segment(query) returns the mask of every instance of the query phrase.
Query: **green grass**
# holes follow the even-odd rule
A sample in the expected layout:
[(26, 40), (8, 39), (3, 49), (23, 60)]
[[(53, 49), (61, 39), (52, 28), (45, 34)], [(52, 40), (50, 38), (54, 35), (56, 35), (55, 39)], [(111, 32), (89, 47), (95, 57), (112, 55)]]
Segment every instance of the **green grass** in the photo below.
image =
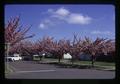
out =
[[(115, 63), (105, 62), (99, 62), (97, 61), (93, 64), (97, 65), (106, 66), (115, 66)], [(91, 61), (79, 61), (75, 62), (75, 64), (80, 64), (91, 65)]]
[[(94, 65), (96, 68), (105, 69), (115, 70), (115, 63), (111, 62), (105, 62), (95, 61)], [(91, 64), (92, 66), (91, 61), (74, 61), (73, 65), (84, 66), (91, 66)], [(45, 63), (43, 62), (48, 63), (54, 63), (52, 64), (57, 63), (58, 63), (58, 59), (46, 58), (42, 58), (42, 60), (41, 62)], [(61, 59), (60, 64), (65, 65), (72, 65), (72, 62), (69, 60)], [(36, 58), (36, 60), (37, 60), (37, 59)], [(38, 60), (39, 60), (39, 59), (38, 58)]]
[[(95, 64), (95, 65), (108, 66), (115, 66), (115, 63), (111, 62), (100, 62), (96, 61)], [(75, 61), (74, 64), (83, 65), (91, 65), (91, 61)], [(45, 62), (58, 62), (58, 59), (48, 58), (42, 58), (42, 61)], [(71, 61), (69, 60), (61, 59), (61, 62), (69, 64), (71, 64)], [(41, 59), (37, 58), (34, 58), (34, 60), (36, 60), (37, 61)]]
[[(97, 67), (98, 67), (110, 69), (114, 69), (115, 71), (115, 63), (111, 62), (99, 62), (97, 61), (93, 64)], [(82, 65), (91, 66), (91, 61), (75, 61), (73, 64), (74, 65)], [(58, 59), (44, 58), (41, 60), (44, 62), (49, 62), (50, 63), (55, 62), (56, 63), (57, 62), (58, 64)], [(61, 62), (61, 64), (66, 64), (71, 65), (72, 63), (70, 62), (72, 61), (68, 60), (62, 59)]]
[[(115, 66), (115, 63), (111, 62), (100, 62), (96, 61), (95, 64), (95, 65), (108, 66)], [(91, 61), (75, 61), (74, 64), (77, 64), (82, 65), (80, 64), (87, 65), (91, 65)], [(58, 59), (45, 58), (44, 60), (43, 58), (43, 61), (50, 62), (58, 62)], [(72, 62), (70, 60), (66, 60), (62, 59), (61, 62), (65, 63), (69, 63), (68, 64)]]
[(111, 62), (113, 63), (105, 62), (95, 62), (95, 65), (108, 66), (115, 66), (115, 63)]
[(33, 60), (37, 60), (36, 61), (41, 59), (39, 58), (33, 58)]
[[(115, 63), (111, 62), (113, 63), (107, 62), (97, 62), (97, 60), (94, 64), (94, 66), (95, 66), (99, 68), (114, 69), (115, 71)], [(75, 64), (80, 65), (87, 65), (91, 66), (91, 61), (78, 61), (80, 62), (75, 62)]]

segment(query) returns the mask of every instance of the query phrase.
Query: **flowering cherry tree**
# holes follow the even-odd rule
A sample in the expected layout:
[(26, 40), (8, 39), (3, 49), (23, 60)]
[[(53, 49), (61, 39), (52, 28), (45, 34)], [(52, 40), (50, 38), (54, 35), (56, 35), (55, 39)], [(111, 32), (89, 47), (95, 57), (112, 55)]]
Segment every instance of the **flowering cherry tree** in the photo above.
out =
[(14, 18), (13, 18), (9, 20), (7, 24), (5, 24), (5, 43), (10, 43), (11, 45), (11, 46), (23, 40), (28, 38), (32, 38), (34, 35), (35, 34), (27, 36), (26, 37), (26, 33), (30, 30), (31, 27), (23, 28), (22, 26), (18, 26), (21, 24), (19, 24), (20, 18), (18, 17)]

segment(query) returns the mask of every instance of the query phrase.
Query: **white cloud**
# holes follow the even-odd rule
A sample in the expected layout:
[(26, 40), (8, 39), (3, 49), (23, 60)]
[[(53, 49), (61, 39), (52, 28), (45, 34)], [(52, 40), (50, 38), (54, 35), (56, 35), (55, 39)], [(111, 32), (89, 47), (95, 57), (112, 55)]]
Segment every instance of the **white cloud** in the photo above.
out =
[(53, 22), (49, 19), (46, 19), (42, 21), (41, 22), (39, 26), (40, 29), (45, 29), (49, 27), (50, 26), (56, 25), (54, 24), (57, 22)]
[(81, 25), (85, 24), (83, 25), (88, 24), (91, 22), (92, 18), (88, 16), (86, 16), (80, 13), (74, 13), (69, 10), (64, 8), (65, 7), (60, 7), (62, 8), (56, 9), (58, 10), (48, 9), (47, 13), (48, 11), (49, 16), (44, 19), (40, 24), (40, 28), (42, 29), (49, 26), (57, 25), (59, 23), (65, 22), (71, 24), (76, 24)]
[(88, 16), (85, 16), (80, 13), (75, 13), (71, 12), (68, 10), (64, 8), (59, 8), (58, 10), (54, 11), (52, 15), (50, 16), (53, 17), (54, 17), (67, 22), (67, 23), (74, 24), (81, 24), (79, 25), (84, 24), (89, 24), (91, 22), (92, 18)]
[(57, 15), (66, 16), (70, 13), (67, 9), (64, 8), (60, 8), (56, 11), (55, 12)]
[(113, 34), (109, 31), (104, 31), (94, 30), (96, 31), (92, 31), (91, 34), (104, 34), (108, 35)]
[(91, 18), (87, 16), (84, 16), (80, 14), (71, 14), (68, 19), (69, 24), (70, 23), (77, 24), (89, 24), (91, 20)]
[(39, 28), (44, 29), (45, 28), (45, 24), (41, 23), (40, 22)]
[(54, 25), (53, 22), (48, 19), (45, 19), (44, 22), (44, 24), (50, 25)]

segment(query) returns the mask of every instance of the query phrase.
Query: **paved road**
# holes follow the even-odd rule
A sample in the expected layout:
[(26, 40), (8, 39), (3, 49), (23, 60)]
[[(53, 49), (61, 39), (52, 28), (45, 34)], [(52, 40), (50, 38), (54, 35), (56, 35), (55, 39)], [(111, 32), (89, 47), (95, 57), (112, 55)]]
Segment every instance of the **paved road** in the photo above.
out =
[(70, 68), (72, 69), (68, 68), (61, 68), (57, 66), (53, 65), (43, 64), (36, 64), (32, 62), (22, 61), (20, 62), (13, 62), (9, 63), (11, 67), (14, 71), (14, 72), (4, 75), (7, 77), (5, 78), (12, 79), (113, 79), (115, 76), (115, 72), (113, 71), (102, 71), (98, 70), (86, 69), (76, 69)]

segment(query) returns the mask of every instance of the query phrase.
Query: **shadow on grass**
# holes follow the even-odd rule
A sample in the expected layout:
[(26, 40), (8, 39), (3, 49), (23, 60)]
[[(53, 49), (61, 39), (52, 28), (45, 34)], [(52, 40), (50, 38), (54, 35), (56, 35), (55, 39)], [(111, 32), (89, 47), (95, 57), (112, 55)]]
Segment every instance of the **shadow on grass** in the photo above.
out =
[(73, 68), (86, 69), (95, 68), (89, 65), (83, 65), (71, 64), (62, 63), (61, 61), (61, 63), (55, 62), (50, 62), (44, 63), (46, 62), (42, 63), (44, 62), (38, 62), (41, 64), (48, 64), (53, 65), (59, 68)]

